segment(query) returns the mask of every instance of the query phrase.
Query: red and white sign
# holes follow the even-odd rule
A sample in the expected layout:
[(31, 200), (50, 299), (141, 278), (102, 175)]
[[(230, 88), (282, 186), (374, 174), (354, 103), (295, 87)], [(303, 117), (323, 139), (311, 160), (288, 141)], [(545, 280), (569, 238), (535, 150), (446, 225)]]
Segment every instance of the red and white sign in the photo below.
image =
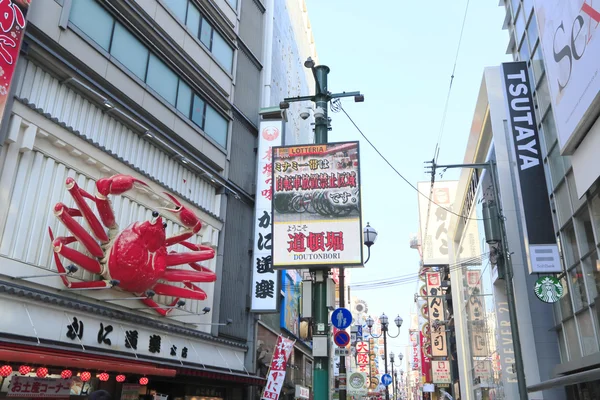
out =
[(35, 398), (69, 398), (70, 394), (72, 380), (46, 378), (30, 377), (14, 375), (11, 380), (6, 397)]
[(433, 379), (433, 383), (444, 384), (451, 384), (450, 361), (439, 361), (433, 360), (435, 361), (431, 361), (432, 367)]
[(357, 356), (356, 362), (358, 371), (361, 372), (369, 372), (369, 343), (366, 341), (357, 341), (355, 345)]
[(419, 370), (420, 363), (419, 342), (419, 332), (416, 330), (414, 330), (410, 332), (410, 338), (412, 346), (412, 370), (415, 371)]
[(427, 286), (427, 295), (429, 315), (431, 346), (431, 355), (434, 357), (442, 357), (447, 356), (447, 342), (446, 329), (444, 325), (439, 323), (445, 319), (445, 311), (443, 293), (441, 286), (441, 272), (426, 272)]
[(284, 383), (286, 372), (287, 362), (292, 352), (295, 341), (279, 336), (273, 355), (270, 369), (267, 375), (267, 383), (263, 392), (261, 399), (278, 400)]
[(26, 15), (32, 0), (2, 0), (0, 3), (0, 121), (2, 120), (8, 98), (10, 92), (10, 88), (21, 46), (26, 23)]

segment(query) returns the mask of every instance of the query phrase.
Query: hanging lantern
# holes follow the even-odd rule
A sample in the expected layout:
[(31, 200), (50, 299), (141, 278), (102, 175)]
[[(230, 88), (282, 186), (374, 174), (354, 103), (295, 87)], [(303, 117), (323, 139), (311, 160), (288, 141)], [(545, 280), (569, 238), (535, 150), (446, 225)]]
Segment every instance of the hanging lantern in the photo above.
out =
[(61, 378), (64, 379), (68, 379), (72, 377), (72, 371), (67, 369), (66, 369), (61, 372)]
[(48, 369), (45, 367), (39, 367), (38, 369), (37, 367), (36, 373), (37, 377), (42, 378), (46, 377), (46, 376), (48, 373)]
[(80, 376), (81, 381), (86, 382), (90, 380), (91, 378), (91, 373), (89, 371), (85, 371), (81, 373)]
[(126, 380), (126, 376), (121, 374), (116, 376), (116, 381), (120, 383), (124, 382)]
[(26, 375), (31, 372), (32, 367), (25, 365), (21, 365), (19, 368), (19, 373), (22, 375)]
[(4, 365), (0, 367), (0, 376), (3, 377), (8, 377), (12, 372), (13, 371), (11, 366), (9, 365)]
[(139, 380), (139, 384), (142, 385), (147, 385), (149, 381), (147, 377), (141, 377)]
[(109, 380), (109, 374), (105, 372), (98, 374), (98, 376), (99, 380), (105, 382)]

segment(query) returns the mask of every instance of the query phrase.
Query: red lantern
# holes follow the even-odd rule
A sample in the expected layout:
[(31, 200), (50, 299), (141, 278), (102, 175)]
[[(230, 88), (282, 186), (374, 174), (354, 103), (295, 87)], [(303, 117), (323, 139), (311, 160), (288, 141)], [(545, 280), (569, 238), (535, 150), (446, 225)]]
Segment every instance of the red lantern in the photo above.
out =
[(44, 367), (39, 367), (38, 369), (37, 367), (36, 373), (37, 377), (42, 378), (46, 377), (46, 376), (48, 373), (48, 369)]
[(147, 377), (141, 377), (139, 380), (139, 384), (142, 385), (147, 385), (149, 381)]
[(121, 374), (116, 376), (116, 381), (120, 383), (124, 382), (126, 380), (126, 376)]
[(105, 382), (109, 380), (109, 374), (105, 372), (98, 374), (98, 376), (99, 380)]
[(90, 380), (91, 378), (91, 373), (89, 371), (85, 371), (81, 373), (80, 376), (81, 381), (86, 382)]
[(32, 367), (25, 365), (21, 365), (19, 368), (19, 373), (22, 375), (26, 375), (31, 372)]
[(9, 365), (2, 365), (4, 366), (0, 367), (0, 376), (3, 377), (8, 377), (12, 372), (13, 371), (11, 366)]
[(68, 379), (72, 377), (72, 371), (67, 369), (66, 369), (61, 372), (61, 378), (64, 379)]

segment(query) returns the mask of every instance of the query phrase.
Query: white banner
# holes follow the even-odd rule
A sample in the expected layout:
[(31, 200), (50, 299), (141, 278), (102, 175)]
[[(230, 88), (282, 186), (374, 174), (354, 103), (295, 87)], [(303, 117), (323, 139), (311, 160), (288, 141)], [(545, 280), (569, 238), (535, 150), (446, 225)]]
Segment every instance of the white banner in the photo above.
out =
[(70, 394), (72, 381), (70, 380), (46, 378), (30, 377), (14, 375), (11, 379), (7, 394), (7, 397), (34, 398), (69, 398)]
[(432, 365), (433, 383), (440, 384), (450, 384), (451, 382), (450, 361), (442, 361), (432, 360), (431, 363)]
[(285, 338), (280, 335), (276, 344), (273, 354), (271, 365), (267, 377), (267, 381), (262, 395), (260, 400), (278, 400), (282, 390), (285, 379), (287, 364), (289, 358), (293, 350), (295, 341)]
[[(451, 215), (449, 210), (454, 211), (454, 203), (458, 181), (440, 181), (434, 183), (433, 192), (431, 192), (431, 182), (418, 182), (418, 191), (424, 195), (418, 194), (419, 214), (419, 223), (424, 265), (439, 265), (448, 264), (449, 260), (448, 245), (448, 229)], [(432, 202), (429, 201), (430, 194)]]
[(448, 355), (446, 329), (445, 325), (440, 322), (445, 320), (445, 316), (444, 295), (441, 288), (441, 273), (437, 272), (426, 272), (427, 282), (427, 295), (429, 315), (429, 322), (431, 329), (431, 348), (433, 357), (443, 357)]
[(277, 312), (278, 306), (279, 281), (277, 277), (277, 272), (273, 270), (271, 251), (273, 245), (272, 236), (272, 215), (271, 211), (272, 191), (272, 147), (282, 145), (282, 121), (261, 121), (258, 140), (258, 159), (256, 171), (257, 182), (255, 200), (254, 237), (252, 267), (252, 289), (251, 311), (256, 312)]
[(581, 139), (598, 114), (598, 107), (600, 103), (600, 62), (600, 33), (598, 29), (600, 21), (600, 4), (591, 0), (534, 0), (535, 7), (543, 52), (553, 111), (558, 133), (559, 144), (563, 154), (572, 154)]
[(311, 267), (323, 267), (328, 268), (332, 265), (341, 265), (345, 267), (362, 266), (362, 239), (358, 142), (346, 142), (314, 145), (278, 147), (273, 151), (273, 267), (277, 269), (289, 269)]

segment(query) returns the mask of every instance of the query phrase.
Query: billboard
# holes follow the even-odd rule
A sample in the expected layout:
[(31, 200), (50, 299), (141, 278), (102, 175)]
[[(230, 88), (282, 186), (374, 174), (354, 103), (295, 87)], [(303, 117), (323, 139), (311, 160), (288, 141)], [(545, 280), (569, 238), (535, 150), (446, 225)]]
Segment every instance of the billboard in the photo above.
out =
[(600, 4), (591, 0), (566, 1), (562, 0), (534, 0), (535, 7), (551, 100), (558, 135), (558, 139), (562, 154), (572, 154), (589, 127), (594, 121), (600, 107), (600, 62), (600, 31), (598, 31), (600, 22)]
[(446, 327), (443, 322), (445, 319), (444, 294), (441, 288), (441, 272), (426, 272), (426, 278), (427, 298), (428, 304), (429, 320), (431, 336), (431, 355), (434, 357), (444, 357), (448, 355), (447, 344)]
[(431, 361), (432, 367), (433, 383), (440, 384), (448, 384), (452, 383), (451, 377), (450, 366), (450, 361), (438, 361), (435, 360)]
[(485, 310), (484, 299), (482, 291), (481, 274), (481, 270), (468, 270), (466, 273), (468, 292), (469, 295), (467, 305), (469, 320), (470, 330), (471, 351), (473, 357), (488, 357), (488, 352), (486, 334), (487, 327), (485, 323)]
[(362, 266), (362, 239), (359, 164), (359, 142), (344, 142), (313, 145), (273, 147), (272, 164), (273, 177), (272, 226), (272, 264), (275, 269), (329, 268), (333, 265), (340, 265), (345, 267)]
[(502, 70), (507, 111), (509, 131), (513, 139), (514, 149), (526, 231), (530, 264), (530, 273), (558, 273), (562, 272), (554, 230), (549, 201), (538, 131), (535, 116), (534, 107), (526, 62), (521, 62), (502, 63)]
[[(421, 241), (424, 265), (433, 265), (448, 264), (449, 257), (448, 246), (448, 230), (451, 214), (449, 210), (453, 211), (453, 205), (457, 189), (458, 181), (436, 181), (431, 191), (431, 182), (418, 182), (418, 189), (421, 194), (418, 195), (420, 230), (422, 236)], [(429, 201), (430, 192), (432, 202)]]
[(278, 304), (279, 283), (276, 272), (273, 268), (271, 251), (272, 247), (272, 213), (271, 209), (272, 195), (272, 170), (272, 147), (282, 145), (282, 120), (268, 120), (260, 122), (258, 144), (256, 174), (257, 180), (255, 196), (254, 238), (253, 242), (252, 275), (252, 288), (251, 311), (256, 312), (278, 312)]
[(0, 121), (2, 121), (10, 93), (11, 84), (24, 35), (25, 29), (27, 12), (30, 6), (31, 0), (6, 0), (0, 2), (0, 14), (2, 17), (0, 20), (0, 71), (2, 71), (2, 80), (0, 83)]
[(301, 275), (295, 270), (286, 270), (282, 272), (282, 288), (283, 294), (280, 321), (280, 326), (295, 336), (299, 338), (300, 306), (301, 286), (302, 279)]

